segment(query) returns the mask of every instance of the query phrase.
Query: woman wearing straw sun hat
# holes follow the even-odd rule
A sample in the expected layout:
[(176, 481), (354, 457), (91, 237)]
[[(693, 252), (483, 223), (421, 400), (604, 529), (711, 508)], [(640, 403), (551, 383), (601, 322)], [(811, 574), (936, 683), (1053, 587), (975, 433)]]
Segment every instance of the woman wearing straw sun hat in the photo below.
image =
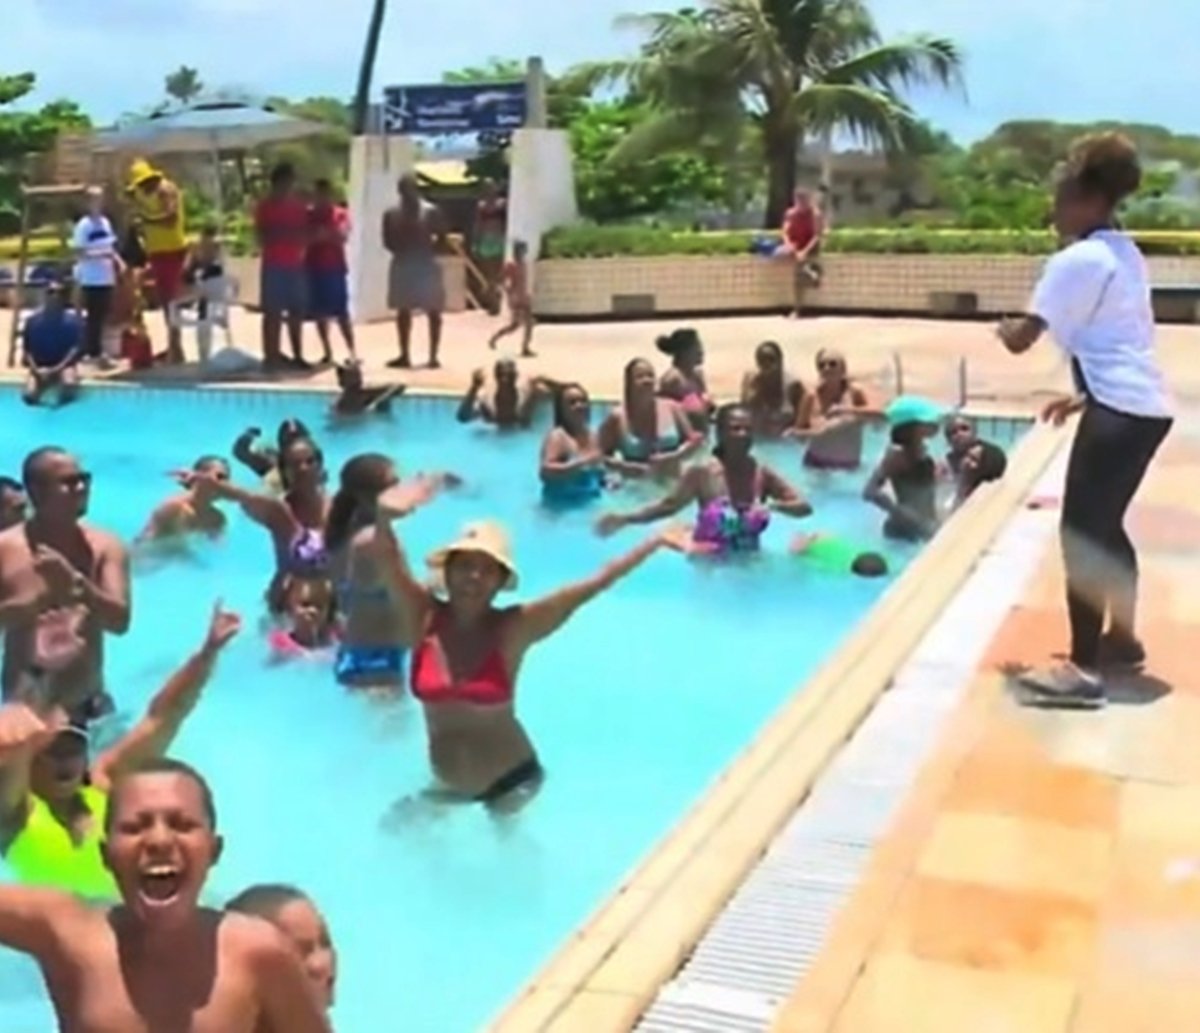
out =
[(143, 244), (154, 281), (156, 298), (167, 320), (168, 336), (168, 359), (174, 362), (182, 362), (181, 330), (171, 322), (171, 306), (182, 295), (184, 269), (188, 253), (184, 219), (184, 202), (181, 190), (158, 169), (144, 159), (137, 159), (131, 164), (129, 176), (129, 195), (134, 212), (141, 224)]
[(678, 527), (660, 531), (588, 577), (533, 600), (508, 606), (495, 606), (497, 595), (517, 589), (519, 578), (507, 533), (500, 524), (484, 521), (466, 525), (458, 539), (428, 555), (427, 564), (434, 576), (434, 589), (415, 579), (390, 519), (405, 512), (404, 499), (393, 508), (390, 491), (380, 498), (377, 523), (384, 546), (385, 574), (406, 615), (405, 625), (415, 630), (410, 679), (413, 696), (422, 703), (426, 720), (431, 764), (447, 798), (509, 809), (529, 799), (544, 776), (535, 748), (515, 713), (516, 680), (527, 649), (557, 631), (579, 608), (615, 584), (664, 546), (678, 550), (686, 548), (688, 533)]

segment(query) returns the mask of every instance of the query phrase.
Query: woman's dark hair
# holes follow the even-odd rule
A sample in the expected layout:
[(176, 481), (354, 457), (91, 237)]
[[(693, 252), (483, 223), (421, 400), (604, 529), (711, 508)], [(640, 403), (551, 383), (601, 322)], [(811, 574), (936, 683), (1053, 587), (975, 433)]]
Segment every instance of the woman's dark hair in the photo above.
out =
[(225, 906), (226, 911), (258, 917), (272, 922), (281, 910), (289, 904), (299, 901), (308, 902), (310, 898), (297, 888), (284, 884), (259, 884), (247, 888), (227, 902)]
[(278, 450), (281, 452), (296, 438), (312, 439), (312, 435), (306, 425), (300, 419), (290, 418), (282, 421), (278, 427), (276, 441)]
[(1083, 136), (1071, 145), (1062, 173), (1063, 180), (1084, 195), (1099, 197), (1113, 208), (1138, 189), (1141, 183), (1142, 171), (1136, 147), (1129, 137), (1116, 131)]
[(742, 416), (748, 420), (752, 418), (749, 409), (739, 401), (720, 406), (714, 415), (715, 443), (712, 449), (712, 455), (721, 460), (724, 456), (724, 450), (721, 443), (723, 438), (727, 432), (729, 423), (734, 416)]
[(351, 458), (341, 469), (338, 489), (331, 502), (324, 535), (326, 550), (331, 554), (343, 547), (350, 537), (354, 519), (360, 505), (365, 500), (372, 500), (391, 485), (394, 462), (386, 456), (376, 453), (364, 453)]
[(280, 482), (285, 490), (290, 490), (292, 486), (290, 477), (287, 472), (289, 454), (298, 446), (308, 447), (312, 452), (319, 465), (324, 466), (324, 456), (322, 451), (313, 439), (306, 436), (294, 436), (289, 438), (286, 444), (280, 448), (278, 465)]
[(974, 446), (980, 450), (979, 460), (975, 466), (972, 487), (986, 483), (1000, 480), (1006, 472), (1007, 466), (1007, 458), (1005, 452), (998, 446), (990, 442), (980, 441)]
[(566, 410), (565, 405), (567, 393), (573, 391), (582, 393), (585, 400), (590, 402), (590, 397), (586, 389), (582, 384), (575, 382), (568, 382), (559, 385), (553, 396), (553, 418), (554, 426), (561, 428), (566, 427)]
[(768, 340), (762, 342), (756, 347), (755, 352), (756, 362), (760, 355), (769, 354), (776, 360), (776, 364), (782, 369), (784, 358), (783, 352), (781, 347), (775, 340)]
[(652, 364), (646, 359), (639, 357), (635, 357), (628, 362), (624, 368), (623, 375), (623, 400), (628, 398), (629, 394), (634, 370), (640, 365), (650, 366), (653, 370)]
[(656, 346), (659, 351), (671, 357), (673, 361), (677, 361), (681, 357), (701, 345), (699, 334), (694, 328), (678, 328), (667, 335), (661, 336), (657, 339)]

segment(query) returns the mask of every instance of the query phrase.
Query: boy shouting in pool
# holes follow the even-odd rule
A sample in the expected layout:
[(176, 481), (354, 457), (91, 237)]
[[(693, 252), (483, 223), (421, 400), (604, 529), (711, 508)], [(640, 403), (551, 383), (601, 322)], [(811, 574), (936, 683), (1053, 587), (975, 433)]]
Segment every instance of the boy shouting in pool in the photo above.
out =
[(0, 944), (33, 956), (39, 963), (62, 1030), (84, 1033), (327, 1033), (330, 1029), (293, 947), (276, 928), (259, 919), (199, 907), (198, 900), (209, 871), (222, 853), (211, 792), (203, 777), (183, 763), (159, 758), (119, 778), (112, 789), (105, 831), (104, 858), (119, 888), (122, 902), (110, 908), (94, 908), (61, 891), (0, 884)]

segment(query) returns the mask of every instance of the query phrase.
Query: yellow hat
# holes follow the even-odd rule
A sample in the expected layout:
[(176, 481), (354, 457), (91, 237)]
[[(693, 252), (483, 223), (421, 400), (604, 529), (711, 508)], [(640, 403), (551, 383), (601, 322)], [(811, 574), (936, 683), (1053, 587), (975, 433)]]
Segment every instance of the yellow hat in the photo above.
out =
[(161, 177), (162, 173), (154, 167), (145, 159), (137, 159), (130, 165), (129, 180), (129, 189), (135, 189), (146, 181), (157, 177)]
[(512, 556), (511, 544), (504, 528), (496, 522), (480, 521), (466, 525), (460, 537), (448, 545), (429, 554), (426, 560), (427, 565), (444, 585), (444, 571), (448, 560), (456, 552), (476, 552), (490, 557), (506, 571), (507, 577), (500, 589), (507, 591), (516, 590), (518, 583), (518, 574)]

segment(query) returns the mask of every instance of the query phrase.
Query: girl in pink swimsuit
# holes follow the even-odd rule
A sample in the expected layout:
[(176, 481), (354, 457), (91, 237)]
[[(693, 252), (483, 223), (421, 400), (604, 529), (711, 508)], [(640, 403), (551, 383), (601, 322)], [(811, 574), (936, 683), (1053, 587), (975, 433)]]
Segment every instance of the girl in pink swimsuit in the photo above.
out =
[(702, 342), (696, 330), (689, 328), (680, 328), (657, 340), (657, 349), (672, 359), (672, 365), (659, 380), (659, 396), (674, 400), (681, 405), (693, 429), (702, 436), (707, 434), (714, 407), (709, 397), (703, 369), (704, 354)]

